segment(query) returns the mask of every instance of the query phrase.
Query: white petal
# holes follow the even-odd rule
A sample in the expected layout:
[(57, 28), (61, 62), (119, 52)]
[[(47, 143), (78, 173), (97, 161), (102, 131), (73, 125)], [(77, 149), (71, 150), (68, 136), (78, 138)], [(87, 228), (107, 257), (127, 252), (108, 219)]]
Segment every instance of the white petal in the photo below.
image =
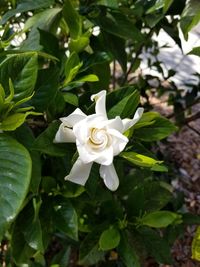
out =
[(61, 121), (65, 123), (68, 127), (72, 127), (77, 123), (87, 117), (78, 107), (75, 111), (68, 116), (66, 117), (60, 118)]
[(144, 110), (143, 108), (138, 108), (136, 111), (134, 116), (133, 119), (124, 119), (122, 120), (124, 127), (123, 132), (127, 131), (128, 129), (132, 127), (132, 126), (138, 122), (142, 115)]
[(118, 155), (121, 151), (123, 151), (125, 147), (129, 140), (129, 139), (118, 131), (114, 129), (109, 129), (107, 130), (110, 135), (112, 135), (112, 144), (114, 156)]
[(92, 164), (93, 163), (85, 164), (83, 163), (79, 157), (76, 162), (74, 164), (69, 174), (69, 175), (66, 176), (65, 179), (66, 180), (73, 182), (77, 184), (82, 185), (84, 186), (89, 176), (91, 170)]
[(120, 117), (118, 116), (113, 119), (109, 120), (106, 121), (105, 126), (109, 129), (114, 129), (120, 132), (122, 132), (124, 127), (123, 124), (123, 123)]
[(79, 141), (79, 142), (83, 144), (87, 142), (90, 133), (90, 129), (93, 128), (95, 128), (101, 125), (101, 121), (102, 122), (104, 118), (103, 117), (96, 114), (95, 114), (87, 116), (85, 119), (84, 119), (79, 122), (80, 123), (75, 124), (73, 130), (76, 137)]
[(90, 147), (86, 144), (80, 144), (78, 140), (76, 140), (77, 149), (79, 154), (80, 159), (86, 164), (91, 162), (95, 162), (99, 164), (108, 165), (110, 165), (113, 161), (113, 147), (111, 146), (101, 151), (95, 151)]
[(102, 115), (106, 118), (107, 118), (106, 105), (106, 90), (103, 90), (98, 93), (91, 96), (91, 100), (94, 101), (94, 99), (96, 103), (95, 110), (96, 114), (101, 115)]
[(69, 143), (74, 142), (76, 141), (75, 136), (72, 130), (73, 129), (68, 128), (65, 123), (61, 123), (61, 124), (56, 134), (55, 138), (53, 142), (56, 143), (66, 143), (64, 142)]
[(119, 179), (113, 164), (112, 164), (108, 166), (101, 165), (100, 168), (100, 175), (103, 179), (106, 186), (108, 188), (112, 191), (114, 191), (118, 188), (119, 184)]

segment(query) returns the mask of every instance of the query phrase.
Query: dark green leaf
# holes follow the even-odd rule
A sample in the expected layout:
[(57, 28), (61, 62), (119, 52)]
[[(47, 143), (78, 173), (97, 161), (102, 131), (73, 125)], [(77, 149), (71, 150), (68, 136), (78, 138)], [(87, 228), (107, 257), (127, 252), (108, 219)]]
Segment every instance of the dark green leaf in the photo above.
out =
[(139, 122), (134, 126), (134, 136), (142, 140), (147, 142), (152, 141), (160, 140), (168, 136), (172, 133), (177, 130), (177, 129), (173, 123), (172, 123), (167, 119), (159, 115), (158, 113), (154, 112), (145, 112)]
[(128, 267), (138, 267), (142, 266), (140, 264), (139, 257), (134, 249), (134, 246), (131, 244), (130, 243), (128, 236), (126, 233), (123, 233), (121, 236), (120, 244), (119, 245), (117, 250), (118, 250), (119, 255), (122, 259), (122, 260), (125, 264)]
[(139, 230), (139, 231), (142, 236), (143, 242), (147, 250), (151, 256), (155, 258), (157, 262), (165, 264), (172, 264), (172, 260), (171, 255), (170, 248), (165, 239), (161, 238), (159, 234), (155, 231), (149, 228), (143, 228)]
[(64, 156), (67, 152), (67, 148), (65, 144), (57, 144), (53, 143), (53, 141), (54, 139), (59, 126), (59, 122), (57, 121), (58, 122), (53, 122), (49, 127), (38, 136), (33, 145), (32, 149), (35, 150), (39, 151), (45, 154), (47, 154), (53, 156)]
[(75, 210), (70, 201), (64, 198), (61, 198), (57, 200), (54, 207), (54, 217), (53, 215), (55, 227), (60, 231), (64, 233), (71, 238), (75, 240), (78, 240), (78, 221), (77, 214)]
[(100, 233), (96, 232), (92, 232), (88, 234), (81, 244), (80, 248), (79, 259), (79, 264), (82, 265), (91, 265), (95, 264), (101, 260), (105, 259), (104, 258), (104, 252), (100, 250), (99, 251), (98, 242)]
[(198, 215), (193, 214), (189, 213), (184, 213), (186, 214), (182, 214), (182, 219), (184, 224), (189, 225), (200, 225), (200, 216)]

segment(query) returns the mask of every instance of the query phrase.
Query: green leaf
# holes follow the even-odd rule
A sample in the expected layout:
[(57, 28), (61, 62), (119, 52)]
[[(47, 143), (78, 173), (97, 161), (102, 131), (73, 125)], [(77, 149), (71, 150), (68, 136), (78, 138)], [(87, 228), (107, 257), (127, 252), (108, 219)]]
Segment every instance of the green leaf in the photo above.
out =
[(174, 0), (164, 0), (163, 12), (166, 13), (172, 4), (173, 4)]
[(200, 45), (199, 47), (195, 47), (187, 54), (190, 55), (195, 55), (200, 57)]
[(39, 28), (44, 30), (48, 30), (51, 25), (54, 21), (56, 16), (60, 13), (61, 9), (59, 8), (49, 8), (51, 9), (47, 9), (41, 12), (37, 13), (28, 19), (25, 24), (23, 30), (25, 32), (29, 30), (29, 29), (33, 27), (34, 28)]
[(7, 93), (8, 91), (9, 93), (9, 83), (8, 85), (9, 77), (12, 81), (15, 89), (15, 98), (20, 99), (21, 99), (32, 94), (36, 81), (37, 77), (38, 65), (38, 57), (37, 53), (33, 52), (25, 52), (23, 53), (15, 54), (7, 56), (0, 64), (0, 82), (3, 86)]
[(139, 257), (134, 249), (134, 246), (131, 244), (130, 243), (128, 236), (125, 231), (125, 233), (122, 234), (121, 237), (120, 243), (118, 249), (117, 249), (119, 254), (122, 259), (122, 260), (127, 267), (138, 267), (142, 266), (140, 264)]
[(82, 32), (82, 20), (78, 13), (73, 5), (74, 2), (73, 2), (69, 0), (65, 0), (63, 7), (63, 16), (68, 26), (70, 31), (70, 35), (72, 39), (77, 39), (77, 37), (81, 36)]
[(69, 237), (77, 241), (78, 239), (78, 221), (77, 214), (75, 210), (70, 201), (64, 198), (58, 198), (56, 202), (54, 208), (54, 216), (53, 216), (55, 227), (60, 231), (64, 233)]
[(32, 146), (35, 140), (35, 138), (32, 131), (31, 130), (27, 125), (23, 125), (15, 130), (15, 135), (16, 139), (28, 149), (32, 160), (32, 166), (33, 164), (31, 179), (30, 186), (29, 190), (33, 192), (35, 194), (37, 194), (39, 189), (39, 185), (41, 180), (41, 164), (40, 153), (32, 150)]
[(103, 232), (100, 237), (99, 241), (99, 245), (100, 249), (106, 251), (104, 250), (109, 250), (113, 249), (117, 247), (120, 241), (120, 235), (119, 230), (112, 226), (110, 228), (104, 231)]
[(97, 75), (91, 74), (84, 76), (76, 80), (76, 82), (82, 82), (80, 83), (85, 82), (95, 82), (99, 81), (99, 77), (98, 79)]
[(80, 248), (79, 259), (78, 264), (83, 265), (91, 265), (95, 264), (101, 260), (105, 259), (104, 258), (104, 252), (100, 250), (99, 249), (98, 245), (99, 235), (98, 230), (97, 232), (93, 231), (94, 232), (89, 233), (86, 237), (82, 242), (80, 246)]
[(188, 32), (196, 25), (197, 25), (200, 20), (200, 1), (198, 0), (188, 0), (186, 4), (184, 9), (181, 15), (180, 26), (184, 35), (184, 36), (187, 41), (188, 37)]
[(128, 19), (128, 16), (122, 13), (117, 10), (110, 10), (107, 14), (102, 16), (103, 15), (98, 16), (98, 18), (95, 18), (95, 22), (105, 31), (124, 39), (131, 39), (135, 42), (142, 42), (143, 38), (144, 38), (141, 32), (140, 31), (132, 21)]
[(164, 238), (161, 238), (159, 234), (154, 230), (150, 228), (145, 227), (140, 229), (139, 229), (143, 242), (143, 243), (145, 246), (150, 255), (151, 256), (155, 258), (158, 263), (168, 264), (171, 265), (172, 263), (172, 259), (169, 245), (168, 244)]
[(66, 77), (64, 81), (64, 85), (65, 85), (73, 80), (74, 78), (77, 74), (82, 65), (82, 63), (80, 61), (77, 53), (73, 52), (73, 54), (72, 52), (66, 62), (65, 67), (65, 77)]
[(108, 116), (111, 118), (115, 118), (113, 117), (119, 116), (122, 118), (126, 118), (132, 116), (134, 113), (139, 103), (139, 99), (140, 97), (138, 91), (135, 90), (134, 92), (129, 95), (125, 97), (119, 102), (115, 105), (108, 111)]
[(182, 222), (181, 217), (182, 219), (182, 216), (176, 213), (168, 211), (154, 211), (156, 212), (149, 213), (143, 216), (142, 218), (138, 219), (138, 223), (144, 225), (155, 228), (160, 228), (169, 226), (171, 224), (181, 223)]
[(40, 207), (41, 202), (36, 203), (34, 199), (30, 201), (20, 213), (15, 222), (12, 231), (12, 238), (11, 242), (12, 248), (12, 256), (17, 264), (20, 264), (27, 263), (31, 257), (33, 257), (37, 250), (38, 253), (43, 252), (44, 249), (43, 245), (43, 241), (42, 230), (39, 219), (38, 214)]
[(198, 215), (193, 214), (189, 213), (184, 213), (186, 214), (182, 214), (182, 216), (183, 224), (190, 225), (200, 225), (200, 216)]
[(0, 238), (2, 238), (2, 235), (5, 230), (17, 215), (21, 207), (26, 196), (30, 181), (31, 177), (31, 171), (32, 165), (30, 156), (27, 150), (19, 143), (17, 141), (6, 135), (1, 133), (0, 136), (0, 201), (0, 211), (1, 209), (0, 218)]
[(51, 156), (57, 156), (57, 157), (61, 156), (65, 156), (67, 152), (67, 149), (65, 144), (57, 144), (53, 143), (53, 141), (54, 139), (60, 123), (58, 121), (50, 124), (49, 127), (38, 136), (33, 145), (32, 149), (35, 150), (39, 151), (45, 154), (47, 154)]
[(177, 127), (167, 119), (159, 115), (158, 113), (154, 112), (145, 112), (139, 122), (133, 127), (134, 131), (134, 136), (141, 140), (149, 142), (154, 141), (160, 140), (168, 136), (172, 133), (177, 130)]
[(124, 39), (119, 37), (115, 35), (104, 32), (102, 34), (104, 43), (105, 45), (105, 49), (109, 49), (107, 50), (114, 56), (121, 66), (121, 67), (125, 74), (126, 73), (127, 67), (127, 55), (125, 49), (125, 41)]
[(75, 94), (71, 93), (63, 93), (64, 100), (65, 102), (77, 107), (78, 107), (78, 98)]
[(69, 48), (70, 52), (74, 52), (78, 53), (82, 51), (88, 46), (90, 41), (89, 36), (85, 36), (83, 35), (81, 36), (76, 39), (71, 39), (69, 43)]
[(167, 171), (167, 168), (163, 165), (160, 164), (164, 161), (159, 161), (147, 156), (140, 154), (139, 154), (135, 152), (123, 152), (119, 155), (124, 158), (133, 164), (142, 167), (147, 167), (152, 169), (150, 170), (159, 171)]
[[(44, 112), (55, 98), (58, 91), (59, 83), (59, 72), (58, 68), (54, 67), (52, 67), (47, 69), (39, 70), (38, 75), (37, 82), (35, 87), (36, 87), (35, 93), (29, 102), (29, 105), (34, 106), (36, 110), (40, 112)], [(47, 77), (49, 78), (47, 80), (46, 76)]]
[(18, 4), (16, 9), (12, 9), (10, 10), (3, 16), (1, 22), (0, 20), (0, 24), (4, 24), (12, 17), (18, 13), (22, 13), (27, 11), (34, 10), (42, 8), (45, 8), (53, 4), (54, 2), (54, 0), (37, 0), (33, 1), (27, 0), (20, 0)]
[(40, 114), (35, 112), (29, 111), (31, 112), (21, 113), (16, 113), (5, 118), (0, 124), (0, 129), (4, 131), (13, 131), (20, 126), (25, 122), (27, 116), (32, 115), (42, 115)]
[(199, 261), (200, 261), (200, 225), (197, 229), (192, 242), (192, 259)]

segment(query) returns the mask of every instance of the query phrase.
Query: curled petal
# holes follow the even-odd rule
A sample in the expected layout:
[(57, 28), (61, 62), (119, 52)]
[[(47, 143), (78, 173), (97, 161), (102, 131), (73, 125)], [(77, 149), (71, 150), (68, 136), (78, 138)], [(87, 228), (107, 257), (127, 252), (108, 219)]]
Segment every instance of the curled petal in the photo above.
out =
[(69, 175), (66, 176), (65, 179), (66, 180), (73, 182), (80, 185), (84, 186), (89, 176), (91, 170), (92, 164), (92, 162), (87, 164), (83, 163), (81, 159), (79, 157), (76, 162), (74, 164), (69, 174)]
[(68, 116), (66, 117), (60, 118), (61, 121), (65, 123), (65, 125), (67, 125), (69, 127), (73, 127), (74, 125), (82, 120), (87, 117), (78, 107), (75, 111)]
[(112, 136), (112, 144), (114, 156), (118, 155), (121, 151), (123, 151), (125, 147), (128, 142), (129, 141), (127, 137), (122, 134), (118, 131), (114, 129), (108, 129), (108, 133)]
[(75, 125), (74, 126), (73, 130), (76, 137), (79, 141), (79, 142), (83, 144), (87, 142), (89, 136), (90, 128), (98, 127), (104, 119), (103, 117), (96, 114), (93, 114), (88, 116)]
[(103, 90), (98, 93), (91, 96), (91, 100), (96, 102), (95, 110), (96, 114), (104, 116), (106, 118), (107, 118), (106, 105), (106, 90)]
[(106, 187), (112, 191), (114, 191), (118, 188), (119, 184), (119, 179), (113, 164), (112, 164), (108, 166), (101, 165), (100, 168), (100, 175), (103, 179), (106, 186)]
[(124, 119), (122, 120), (124, 128), (123, 131), (124, 132), (128, 130), (130, 128), (135, 124), (138, 122), (142, 115), (144, 110), (143, 108), (138, 108), (136, 111), (134, 116), (133, 119)]
[(73, 129), (68, 128), (65, 123), (61, 123), (61, 124), (58, 130), (54, 139), (54, 143), (67, 143), (76, 142), (76, 139), (74, 134), (72, 130)]
[(91, 147), (86, 144), (84, 145), (81, 144), (76, 140), (77, 149), (79, 154), (80, 159), (86, 164), (88, 163), (95, 162), (99, 164), (108, 165), (110, 165), (113, 161), (113, 148), (114, 147), (110, 146), (105, 149), (104, 150), (95, 152), (95, 151), (90, 148)]

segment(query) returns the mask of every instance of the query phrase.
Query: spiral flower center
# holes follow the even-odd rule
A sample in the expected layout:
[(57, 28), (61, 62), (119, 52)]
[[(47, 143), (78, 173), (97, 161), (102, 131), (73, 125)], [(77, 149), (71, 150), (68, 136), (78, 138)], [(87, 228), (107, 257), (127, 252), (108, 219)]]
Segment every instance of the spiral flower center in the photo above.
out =
[(111, 142), (111, 138), (109, 134), (107, 133), (106, 129), (91, 128), (90, 130), (89, 141), (88, 139), (89, 144), (92, 148), (96, 150), (96, 149), (100, 149), (101, 150), (109, 146)]

